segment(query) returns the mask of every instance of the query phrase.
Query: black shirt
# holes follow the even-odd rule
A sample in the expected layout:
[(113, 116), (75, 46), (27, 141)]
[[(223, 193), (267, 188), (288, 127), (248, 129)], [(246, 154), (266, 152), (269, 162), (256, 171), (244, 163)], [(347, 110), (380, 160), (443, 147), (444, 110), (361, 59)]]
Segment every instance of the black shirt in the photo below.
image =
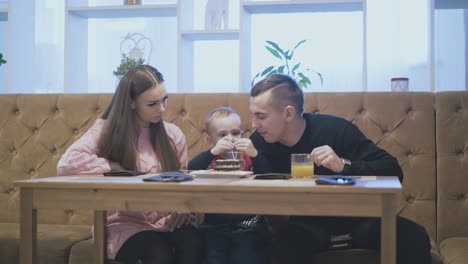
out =
[[(280, 143), (267, 143), (258, 132), (254, 132), (250, 138), (258, 152), (258, 155), (252, 159), (254, 173), (290, 173), (291, 161), (291, 153), (310, 153), (314, 148), (326, 145), (330, 146), (339, 157), (350, 160), (352, 163), (347, 174), (352, 175), (396, 176), (398, 176), (401, 183), (403, 180), (403, 173), (396, 158), (384, 150), (379, 148), (370, 140), (351, 122), (347, 120), (336, 116), (320, 114), (303, 113), (303, 117), (306, 122), (306, 127), (303, 134), (298, 142), (293, 146), (287, 146)], [(326, 175), (337, 174), (332, 171), (324, 167), (315, 166), (314, 173), (318, 175)]]

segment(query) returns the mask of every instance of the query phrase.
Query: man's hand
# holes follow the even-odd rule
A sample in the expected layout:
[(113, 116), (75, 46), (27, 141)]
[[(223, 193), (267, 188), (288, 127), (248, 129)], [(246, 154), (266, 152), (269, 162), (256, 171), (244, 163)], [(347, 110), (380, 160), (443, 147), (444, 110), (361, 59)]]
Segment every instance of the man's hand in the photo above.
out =
[(224, 152), (228, 150), (230, 150), (234, 148), (234, 144), (229, 137), (226, 136), (218, 140), (215, 146), (211, 149), (211, 153), (215, 156), (219, 155)]
[(251, 140), (247, 138), (242, 138), (235, 142), (235, 149), (241, 151), (245, 153), (249, 156), (252, 157), (256, 157), (258, 153)]
[(323, 166), (331, 170), (336, 173), (339, 173), (343, 171), (344, 165), (342, 161), (341, 160), (330, 146), (326, 145), (313, 149), (310, 155), (310, 159), (318, 166)]
[(165, 224), (169, 229), (171, 232), (175, 230), (176, 229), (180, 228), (184, 225), (192, 222), (194, 218), (194, 214), (182, 213), (174, 213), (174, 212), (167, 216)]

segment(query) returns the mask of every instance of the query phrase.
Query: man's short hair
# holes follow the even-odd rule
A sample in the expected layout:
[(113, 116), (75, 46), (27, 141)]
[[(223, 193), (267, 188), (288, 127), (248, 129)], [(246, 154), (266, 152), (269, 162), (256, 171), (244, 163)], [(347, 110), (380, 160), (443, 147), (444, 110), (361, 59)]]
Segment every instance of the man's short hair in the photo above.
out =
[(209, 129), (211, 124), (214, 119), (223, 118), (227, 117), (231, 115), (234, 115), (238, 117), (240, 124), (241, 128), (242, 127), (242, 123), (239, 114), (233, 109), (229, 107), (219, 107), (210, 111), (207, 115), (205, 121), (205, 128), (207, 133), (209, 133)]
[(302, 115), (304, 111), (304, 95), (302, 90), (297, 83), (293, 78), (287, 75), (281, 74), (274, 74), (267, 77), (253, 86), (250, 93), (250, 97), (255, 97), (266, 92), (271, 90), (272, 95), (274, 102), (271, 102), (275, 105), (277, 105), (283, 108), (287, 106), (287, 105), (291, 105), (296, 108), (297, 112)]

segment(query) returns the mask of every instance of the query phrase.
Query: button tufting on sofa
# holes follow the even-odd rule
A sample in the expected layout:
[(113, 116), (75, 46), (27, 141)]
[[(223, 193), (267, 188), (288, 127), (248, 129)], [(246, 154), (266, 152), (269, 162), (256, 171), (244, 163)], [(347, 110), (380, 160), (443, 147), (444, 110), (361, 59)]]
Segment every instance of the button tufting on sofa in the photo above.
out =
[(415, 198), (415, 197), (411, 195), (407, 195), (406, 198), (406, 202), (410, 204), (414, 202)]
[[(312, 112), (338, 115), (353, 121), (369, 139), (390, 152), (399, 160), (405, 175), (404, 188), (400, 198), (403, 205), (401, 215), (423, 225), (428, 231), (434, 245), (433, 249), (437, 251), (442, 242), (458, 237), (466, 240), (468, 233), (465, 227), (468, 214), (468, 193), (465, 168), (468, 161), (464, 156), (466, 151), (468, 115), (463, 110), (468, 108), (468, 91), (450, 93), (410, 92), (400, 94), (380, 92), (350, 93), (345, 95), (328, 93), (305, 93), (305, 109)], [(19, 235), (19, 191), (12, 188), (12, 181), (30, 178), (40, 178), (56, 175), (56, 164), (60, 155), (75, 141), (79, 139), (80, 132), (86, 132), (110, 101), (112, 94), (20, 95), (0, 95), (3, 100), (0, 104), (0, 161), (0, 202), (0, 210), (7, 213), (0, 214), (0, 236), (11, 230), (16, 232), (11, 238), (15, 243), (7, 258), (0, 252), (0, 263), (17, 263), (17, 239)], [(246, 134), (252, 133), (251, 116), (248, 110), (249, 94), (226, 94), (206, 95), (177, 93), (169, 95), (171, 99), (166, 110), (166, 119), (178, 125), (186, 135), (189, 159), (209, 147), (205, 130), (201, 129), (206, 113), (214, 107), (223, 105), (233, 107), (241, 114)], [(38, 263), (63, 264), (63, 256), (72, 256), (71, 252), (83, 241), (89, 240), (93, 218), (91, 212), (77, 209), (72, 214), (62, 211), (38, 210), (39, 230), (46, 230), (47, 236), (38, 235), (38, 246), (52, 243), (49, 248), (38, 248)], [(78, 255), (92, 256), (92, 240)], [(35, 140), (29, 139), (35, 125), (41, 130)], [(390, 137), (381, 138), (381, 127), (391, 131)], [(58, 245), (63, 245), (61, 258), (56, 258)], [(450, 258), (450, 251), (442, 254), (446, 260)], [(347, 251), (342, 253), (345, 260), (351, 255)], [(457, 250), (459, 244), (454, 243), (450, 250)], [(88, 264), (92, 261), (70, 263)], [(322, 263), (330, 263), (324, 256)], [(208, 103), (200, 98), (211, 98)], [(46, 261), (53, 257), (58, 261)], [(10, 256), (14, 261), (6, 261)], [(365, 260), (356, 263), (369, 263)], [(337, 262), (343, 261), (336, 256)], [(76, 111), (83, 108), (87, 111)], [(55, 116), (50, 113), (55, 110)]]
[(455, 199), (458, 200), (464, 200), (468, 197), (463, 193), (458, 193), (455, 195)]
[(8, 194), (9, 195), (14, 189), (11, 187), (6, 187), (3, 189), (3, 193)]
[(73, 216), (75, 212), (72, 210), (68, 209), (63, 211), (65, 211), (65, 215), (66, 214), (71, 217), (72, 216)]

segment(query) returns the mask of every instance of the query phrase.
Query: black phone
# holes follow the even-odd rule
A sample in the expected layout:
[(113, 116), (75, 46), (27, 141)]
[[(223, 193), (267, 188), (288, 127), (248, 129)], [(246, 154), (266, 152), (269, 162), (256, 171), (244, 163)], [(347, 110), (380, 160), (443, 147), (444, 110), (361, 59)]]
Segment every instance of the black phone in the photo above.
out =
[(105, 176), (135, 176), (144, 174), (146, 173), (134, 171), (123, 170), (119, 170), (121, 171), (112, 171), (104, 173), (102, 174)]
[(259, 180), (267, 180), (284, 179), (289, 179), (291, 176), (289, 174), (275, 173), (266, 173), (264, 174), (258, 174), (254, 176), (254, 179)]

